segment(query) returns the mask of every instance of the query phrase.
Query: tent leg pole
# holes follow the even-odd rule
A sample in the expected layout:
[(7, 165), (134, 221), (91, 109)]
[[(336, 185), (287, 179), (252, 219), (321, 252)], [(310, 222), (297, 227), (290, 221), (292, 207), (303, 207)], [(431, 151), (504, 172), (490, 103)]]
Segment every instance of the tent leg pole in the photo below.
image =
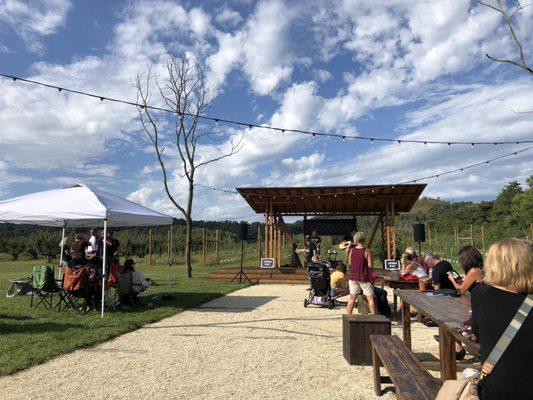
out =
[(58, 275), (57, 278), (60, 279), (61, 275), (61, 269), (63, 265), (64, 244), (65, 234), (65, 223), (62, 229), (61, 249), (60, 258), (60, 267), (58, 271)]
[(168, 272), (168, 288), (170, 294), (171, 288), (171, 269), (173, 261), (173, 255), (172, 251), (173, 241), (173, 232), (172, 225), (170, 226), (169, 237), (169, 252), (168, 267), (169, 265)]
[(101, 318), (104, 318), (104, 312), (105, 292), (105, 288), (106, 266), (106, 259), (107, 255), (106, 252), (107, 248), (106, 244), (107, 234), (107, 220), (104, 220), (104, 236), (102, 244), (103, 246), (103, 259), (102, 280), (102, 285), (101, 306)]

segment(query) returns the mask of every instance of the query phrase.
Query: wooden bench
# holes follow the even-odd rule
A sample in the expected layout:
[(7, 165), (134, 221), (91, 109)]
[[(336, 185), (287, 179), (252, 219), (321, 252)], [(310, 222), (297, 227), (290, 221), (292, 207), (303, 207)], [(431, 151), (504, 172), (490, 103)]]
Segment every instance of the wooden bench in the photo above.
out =
[[(414, 354), (409, 350), (398, 336), (394, 335), (371, 335), (370, 338), (372, 345), (372, 357), (374, 373), (374, 387), (376, 395), (381, 396), (382, 392), (381, 387), (382, 383), (391, 383), (395, 386), (395, 390), (397, 399), (416, 400), (434, 400), (441, 386), (440, 381), (433, 377), (421, 364)], [(380, 370), (380, 366), (384, 366), (388, 373), (388, 377), (381, 376)]]

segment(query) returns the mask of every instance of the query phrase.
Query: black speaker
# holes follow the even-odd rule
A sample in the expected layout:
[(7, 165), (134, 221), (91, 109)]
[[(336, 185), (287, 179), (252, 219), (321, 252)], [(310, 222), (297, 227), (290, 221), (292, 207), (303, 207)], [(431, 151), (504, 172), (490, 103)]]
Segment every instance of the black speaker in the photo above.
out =
[(248, 239), (248, 223), (244, 221), (243, 221), (239, 223), (238, 239), (242, 241), (247, 241)]
[(413, 224), (413, 232), (414, 242), (425, 242), (425, 225), (421, 223), (416, 223), (418, 224)]

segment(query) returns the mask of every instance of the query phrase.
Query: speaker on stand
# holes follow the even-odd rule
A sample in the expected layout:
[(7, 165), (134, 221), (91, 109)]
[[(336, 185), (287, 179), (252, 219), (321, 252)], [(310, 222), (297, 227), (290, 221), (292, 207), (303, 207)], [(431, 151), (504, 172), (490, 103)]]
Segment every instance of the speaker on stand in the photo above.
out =
[(414, 242), (418, 242), (419, 252), (419, 256), (421, 256), (421, 243), (426, 241), (425, 240), (425, 225), (422, 223), (415, 223), (417, 224), (413, 224), (413, 236)]
[(242, 283), (244, 277), (250, 284), (252, 284), (251, 280), (247, 276), (243, 269), (244, 246), (244, 242), (248, 240), (248, 226), (247, 222), (243, 221), (239, 223), (238, 238), (241, 242), (241, 251), (240, 266), (240, 270), (234, 277), (231, 282), (235, 281), (238, 277), (239, 283)]

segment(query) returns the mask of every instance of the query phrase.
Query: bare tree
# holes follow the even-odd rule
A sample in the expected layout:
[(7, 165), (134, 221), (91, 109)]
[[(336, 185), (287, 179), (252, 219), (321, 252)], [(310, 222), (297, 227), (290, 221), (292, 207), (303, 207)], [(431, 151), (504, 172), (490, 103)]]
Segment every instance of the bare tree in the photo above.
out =
[(493, 57), (486, 52), (486, 56), (491, 60), (496, 62), (507, 63), (517, 66), (527, 73), (533, 75), (533, 69), (528, 66), (524, 50), (520, 40), (516, 32), (512, 22), (512, 18), (526, 7), (531, 6), (531, 4), (523, 5), (517, 0), (515, 0), (516, 7), (512, 10), (507, 10), (503, 0), (497, 0), (495, 4), (491, 4), (483, 1), (475, 1), (475, 2), (492, 9), (501, 14), (508, 29), (512, 36), (514, 42), (517, 47), (519, 55), (518, 61), (510, 59)]
[[(193, 61), (185, 52), (177, 56), (169, 53), (165, 65), (165, 76), (164, 83), (160, 84), (156, 76), (150, 67), (145, 77), (137, 73), (134, 84), (137, 94), (138, 110), (142, 127), (148, 138), (152, 144), (161, 168), (164, 187), (168, 198), (171, 202), (182, 214), (186, 222), (185, 259), (188, 277), (192, 277), (191, 253), (192, 235), (192, 214), (194, 194), (195, 177), (199, 168), (231, 156), (240, 150), (244, 133), (236, 140), (230, 139), (227, 150), (212, 158), (207, 159), (199, 156), (197, 152), (201, 138), (210, 137), (211, 133), (201, 128), (201, 118), (210, 104), (210, 95), (206, 80), (204, 64)], [(185, 203), (180, 204), (171, 189), (169, 183), (170, 177), (169, 157), (163, 155), (165, 146), (170, 144), (176, 146), (179, 156), (180, 166), (172, 170), (179, 171), (180, 178), (186, 178), (188, 186), (188, 195)], [(161, 121), (150, 107), (152, 98), (151, 87), (154, 82), (156, 86), (160, 97), (175, 114), (175, 122), (172, 128), (168, 128), (168, 121)], [(173, 137), (173, 142), (168, 141), (168, 137)]]

